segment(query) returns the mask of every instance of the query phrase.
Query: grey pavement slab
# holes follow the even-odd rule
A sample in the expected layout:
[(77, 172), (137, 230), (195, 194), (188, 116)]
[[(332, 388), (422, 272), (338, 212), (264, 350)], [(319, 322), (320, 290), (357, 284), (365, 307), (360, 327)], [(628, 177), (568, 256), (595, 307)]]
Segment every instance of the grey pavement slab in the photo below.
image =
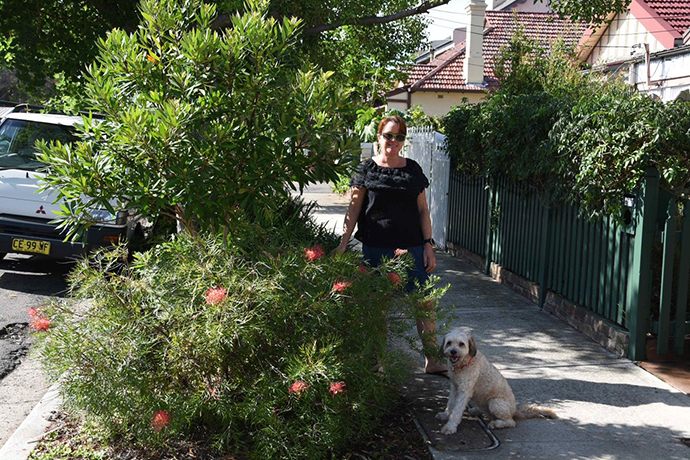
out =
[(342, 229), (347, 208), (349, 201), (349, 197), (344, 195), (340, 195), (333, 193), (330, 185), (323, 183), (311, 185), (305, 188), (303, 195), (305, 202), (315, 202), (316, 206), (314, 210), (313, 219), (316, 223), (326, 225), (327, 229), (339, 235), (342, 235)]
[(499, 445), (497, 439), (482, 420), (475, 417), (464, 416), (462, 423), (458, 427), (458, 432), (452, 436), (445, 436), (440, 431), (443, 424), (436, 420), (436, 414), (444, 410), (447, 401), (448, 387), (448, 380), (443, 377), (425, 374), (421, 370), (412, 375), (402, 387), (403, 394), (414, 395), (413, 409), (415, 416), (430, 447), (437, 450), (452, 452), (467, 452), (492, 449)]
[[(471, 327), (478, 347), (502, 373), (511, 385), (519, 404), (536, 404), (552, 407), (560, 417), (556, 420), (519, 420), (515, 429), (493, 430), (501, 445), (492, 451), (464, 453), (431, 448), (436, 459), (473, 458), (617, 458), (623, 459), (676, 458), (690, 458), (690, 448), (680, 441), (690, 436), (690, 397), (672, 387), (625, 358), (619, 358), (555, 317), (539, 309), (536, 305), (465, 263), (445, 253), (438, 253), (438, 273), (442, 283), (449, 282), (454, 285), (441, 302), (453, 308), (453, 318), (449, 324), (440, 325), (441, 331), (456, 326)], [(441, 422), (421, 419), (427, 432), (438, 429)]]
[(33, 355), (29, 354), (23, 361), (21, 365), (3, 379), (0, 383), (0, 446), (2, 447), (0, 459), (5, 460), (13, 457), (6, 456), (5, 445), (15, 432), (45, 395), (49, 388), (46, 377), (41, 365)]
[(35, 446), (43, 437), (52, 423), (52, 415), (56, 413), (62, 405), (62, 400), (59, 394), (59, 388), (54, 384), (35, 405), (31, 411), (14, 433), (0, 448), (0, 459), (7, 460), (26, 460)]

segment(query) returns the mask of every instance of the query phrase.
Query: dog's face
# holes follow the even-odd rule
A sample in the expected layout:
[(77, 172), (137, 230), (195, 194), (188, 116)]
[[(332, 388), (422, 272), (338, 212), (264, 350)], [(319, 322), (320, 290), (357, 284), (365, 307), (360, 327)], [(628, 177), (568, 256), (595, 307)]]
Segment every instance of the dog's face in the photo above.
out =
[(445, 335), (443, 344), (441, 345), (442, 354), (450, 360), (452, 364), (456, 364), (466, 356), (468, 355), (472, 357), (476, 356), (477, 350), (474, 338), (467, 331), (457, 328)]

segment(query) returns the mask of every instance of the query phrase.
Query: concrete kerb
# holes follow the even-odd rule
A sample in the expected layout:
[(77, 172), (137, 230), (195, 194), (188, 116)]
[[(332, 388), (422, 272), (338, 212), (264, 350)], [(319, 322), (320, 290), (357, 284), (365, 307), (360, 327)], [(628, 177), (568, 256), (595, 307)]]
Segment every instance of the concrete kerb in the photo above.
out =
[(0, 459), (5, 460), (23, 460), (27, 459), (31, 452), (45, 435), (51, 423), (50, 416), (60, 410), (62, 403), (62, 399), (59, 393), (59, 386), (56, 384), (50, 387), (48, 391), (33, 409), (28, 416), (0, 449)]

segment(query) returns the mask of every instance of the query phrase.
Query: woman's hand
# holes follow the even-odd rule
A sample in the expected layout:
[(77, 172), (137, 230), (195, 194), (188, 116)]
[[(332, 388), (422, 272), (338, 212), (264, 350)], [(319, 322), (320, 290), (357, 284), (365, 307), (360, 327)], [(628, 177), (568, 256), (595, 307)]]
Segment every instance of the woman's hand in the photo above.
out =
[(437, 264), (432, 244), (425, 243), (424, 246), (424, 255), (423, 253), (425, 268), (426, 266), (426, 272), (429, 273), (435, 269)]
[[(420, 225), (423, 237), (426, 241), (427, 238), (431, 239), (432, 230), (430, 214), (426, 199), (425, 191), (423, 191), (418, 195), (417, 202), (420, 218)], [(426, 272), (429, 273), (436, 268), (436, 260), (433, 248), (433, 244), (423, 243), (424, 247), (423, 254), (424, 264), (426, 268)]]
[(346, 251), (348, 244), (348, 242), (346, 241), (341, 241), (341, 243), (335, 248), (334, 252), (337, 254), (342, 254)]

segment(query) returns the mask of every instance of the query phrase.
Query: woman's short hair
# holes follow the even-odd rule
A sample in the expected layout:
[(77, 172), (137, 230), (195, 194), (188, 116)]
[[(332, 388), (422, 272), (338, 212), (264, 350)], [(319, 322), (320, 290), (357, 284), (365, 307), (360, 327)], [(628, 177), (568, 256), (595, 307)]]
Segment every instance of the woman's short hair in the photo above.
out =
[(378, 134), (381, 134), (384, 127), (388, 122), (393, 122), (397, 124), (399, 128), (398, 134), (406, 135), (407, 133), (406, 123), (404, 119), (397, 115), (390, 116), (384, 117), (381, 121), (378, 126)]

